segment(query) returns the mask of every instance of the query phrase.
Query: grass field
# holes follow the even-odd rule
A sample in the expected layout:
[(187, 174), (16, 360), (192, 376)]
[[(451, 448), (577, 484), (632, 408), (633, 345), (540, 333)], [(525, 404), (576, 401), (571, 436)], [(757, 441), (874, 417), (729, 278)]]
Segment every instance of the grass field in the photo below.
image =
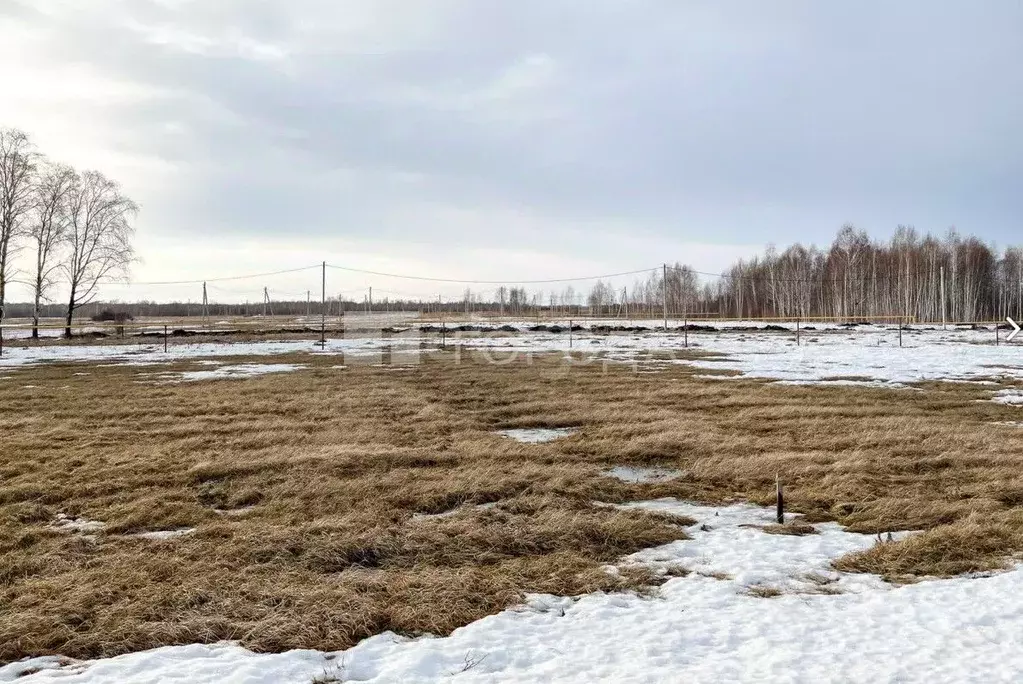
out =
[[(644, 589), (659, 580), (642, 569), (611, 575), (602, 568), (625, 554), (686, 536), (680, 519), (595, 505), (670, 496), (706, 502), (772, 501), (775, 475), (782, 475), (791, 509), (806, 514), (805, 521), (835, 520), (859, 532), (923, 529), (927, 532), (839, 559), (840, 569), (879, 573), (894, 581), (1002, 567), (1023, 545), (1023, 453), (1017, 447), (1019, 428), (991, 424), (1016, 419), (1019, 409), (986, 401), (990, 393), (974, 383), (931, 383), (906, 390), (832, 386), (786, 386), (748, 379), (710, 380), (679, 364), (637, 374), (627, 364), (564, 364), (560, 353), (494, 365), (469, 352), (430, 354), (417, 367), (348, 366), (331, 356), (276, 356), (273, 363), (302, 364), (299, 371), (234, 381), (153, 384), (150, 367), (60, 364), (8, 369), (0, 391), (0, 661), (51, 653), (75, 657), (106, 656), (166, 644), (236, 640), (255, 650), (340, 649), (387, 629), (406, 634), (442, 633), (517, 603), (525, 591), (572, 595), (603, 589)], [(578, 426), (578, 433), (553, 442), (527, 446), (493, 433), (498, 428)], [(618, 465), (659, 466), (685, 471), (676, 481), (629, 484), (603, 474)], [(106, 523), (91, 535), (54, 527), (59, 514)], [(140, 538), (138, 532), (195, 530), (163, 540)], [(190, 361), (156, 368), (160, 372), (199, 368)]]

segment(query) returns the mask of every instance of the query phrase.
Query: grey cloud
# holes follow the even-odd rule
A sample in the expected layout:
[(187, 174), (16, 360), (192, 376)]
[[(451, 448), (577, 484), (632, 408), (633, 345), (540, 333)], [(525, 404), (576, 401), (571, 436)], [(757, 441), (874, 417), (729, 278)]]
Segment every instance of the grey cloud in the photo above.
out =
[[(167, 97), (116, 110), (122, 145), (182, 164), (182, 186), (168, 189), (161, 208), (177, 208), (186, 227), (208, 221), (235, 232), (270, 233), (287, 224), (313, 232), (344, 230), (396, 239), (422, 233), (422, 227), (386, 223), (398, 206), (518, 207), (567, 222), (634, 223), (637, 229), (684, 238), (743, 242), (827, 239), (838, 224), (851, 219), (881, 232), (903, 221), (939, 231), (952, 222), (993, 239), (1009, 240), (1023, 203), (1013, 185), (1020, 176), (1023, 144), (1016, 128), (1023, 112), (1023, 8), (1016, 2), (964, 3), (675, 2), (585, 3), (541, 0), (356, 3), (233, 0), (219, 3), (121, 2), (108, 12), (14, 13), (52, 31), (51, 60), (85, 60), (120, 78), (165, 88)], [(126, 23), (205, 38), (221, 47), (204, 54), (147, 42)], [(288, 56), (280, 61), (231, 53), (227, 35), (277, 47)], [(539, 65), (537, 81), (502, 79), (530, 60)], [(182, 133), (168, 133), (166, 123), (182, 123)]]

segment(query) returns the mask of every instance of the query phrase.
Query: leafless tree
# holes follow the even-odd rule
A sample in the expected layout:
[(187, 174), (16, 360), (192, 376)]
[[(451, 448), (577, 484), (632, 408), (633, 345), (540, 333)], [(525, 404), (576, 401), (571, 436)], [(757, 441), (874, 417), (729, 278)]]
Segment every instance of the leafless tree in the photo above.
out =
[(136, 257), (130, 241), (135, 231), (131, 223), (139, 207), (124, 194), (118, 184), (96, 171), (86, 171), (76, 175), (69, 193), (67, 229), (63, 241), (67, 254), (62, 266), (69, 289), (69, 297), (66, 315), (65, 336), (70, 338), (72, 321), (75, 310), (93, 299), (101, 283), (113, 281), (120, 276), (127, 277), (129, 267)]
[(54, 164), (45, 166), (39, 174), (34, 190), (35, 200), (35, 211), (27, 232), (35, 251), (35, 271), (33, 283), (33, 320), (32, 337), (37, 340), (41, 304), (56, 280), (56, 275), (62, 265), (58, 259), (69, 224), (70, 194), (76, 183), (76, 173), (72, 167)]
[(7, 287), (11, 279), (11, 263), (17, 240), (22, 236), (25, 222), (32, 208), (33, 198), (33, 177), (38, 156), (28, 136), (22, 131), (15, 129), (0, 129), (0, 322), (3, 318)]

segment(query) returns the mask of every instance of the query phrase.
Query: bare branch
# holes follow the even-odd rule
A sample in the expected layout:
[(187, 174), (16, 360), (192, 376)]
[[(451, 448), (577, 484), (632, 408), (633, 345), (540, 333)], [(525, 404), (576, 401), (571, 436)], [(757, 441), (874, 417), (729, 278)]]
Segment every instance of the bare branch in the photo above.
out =
[(39, 156), (27, 135), (18, 129), (0, 129), (0, 321), (3, 315), (7, 284), (12, 279), (9, 270), (12, 256), (18, 247), (18, 241), (24, 234), (26, 220), (33, 207), (34, 177)]
[(68, 194), (67, 225), (62, 242), (68, 255), (61, 265), (70, 290), (64, 335), (71, 336), (70, 327), (75, 310), (93, 299), (101, 284), (128, 276), (128, 270), (136, 255), (130, 241), (135, 233), (131, 223), (139, 207), (124, 194), (118, 184), (96, 171), (85, 171), (75, 176)]

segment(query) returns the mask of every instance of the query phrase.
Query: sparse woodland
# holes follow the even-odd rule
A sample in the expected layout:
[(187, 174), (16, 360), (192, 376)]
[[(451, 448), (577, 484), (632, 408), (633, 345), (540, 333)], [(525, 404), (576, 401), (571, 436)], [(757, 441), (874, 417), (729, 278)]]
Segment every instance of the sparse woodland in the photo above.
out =
[[(50, 161), (37, 150), (28, 135), (18, 129), (0, 129), (0, 322), (4, 317), (9, 284), (15, 283), (30, 286), (32, 293), (31, 315), (36, 325), (32, 332), (35, 338), (43, 305), (48, 302), (59, 284), (66, 296), (62, 313), (66, 321), (65, 335), (70, 336), (72, 319), (77, 309), (96, 298), (103, 283), (125, 275), (135, 256), (131, 242), (134, 232), (132, 221), (139, 208), (122, 191), (117, 183), (96, 170), (81, 171)], [(14, 272), (14, 256), (28, 251), (30, 272)]]
[(945, 285), (945, 317), (952, 322), (1002, 319), (1008, 315), (1017, 315), (1023, 305), (1023, 248), (1014, 246), (1001, 253), (974, 237), (963, 237), (951, 229), (943, 239), (921, 234), (911, 227), (900, 226), (888, 244), (873, 242), (864, 232), (845, 225), (827, 251), (797, 244), (779, 252), (771, 248), (761, 257), (734, 265), (717, 284), (703, 291), (703, 300), (734, 316), (820, 316), (873, 318), (895, 315), (934, 321), (942, 318), (942, 272)]
[(720, 275), (698, 273), (692, 267), (676, 264), (665, 269), (668, 287), (663, 288), (663, 273), (653, 272), (647, 280), (617, 291), (599, 281), (590, 293), (587, 304), (613, 313), (624, 309), (623, 300), (636, 312), (661, 310), (665, 290), (670, 314), (708, 314), (734, 318), (786, 317), (791, 318), (830, 317), (852, 319), (910, 317), (925, 321), (942, 320), (942, 281), (944, 277), (945, 320), (968, 322), (1018, 316), (1023, 310), (1023, 247), (1013, 246), (1001, 252), (973, 237), (964, 237), (952, 229), (942, 238), (921, 234), (912, 227), (900, 226), (888, 244), (871, 240), (866, 232), (846, 224), (827, 249), (795, 244), (780, 252), (770, 246), (763, 255), (737, 263)]

